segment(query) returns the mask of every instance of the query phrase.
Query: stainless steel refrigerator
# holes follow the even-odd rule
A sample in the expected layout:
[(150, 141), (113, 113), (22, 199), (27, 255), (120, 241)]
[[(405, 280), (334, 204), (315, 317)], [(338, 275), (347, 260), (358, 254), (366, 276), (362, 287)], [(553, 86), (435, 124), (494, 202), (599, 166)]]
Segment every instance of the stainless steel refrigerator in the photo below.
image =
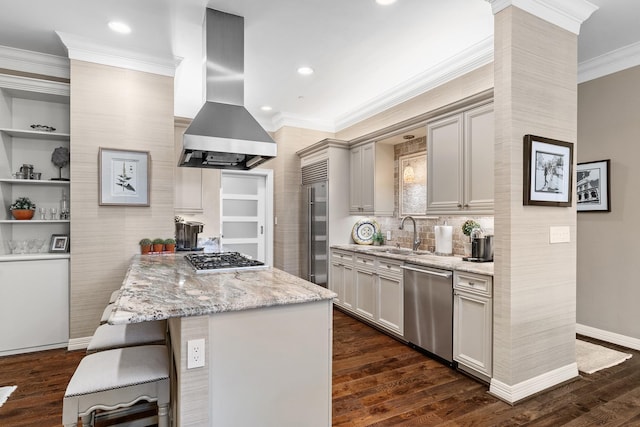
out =
[(303, 237), (302, 244), (303, 248), (302, 267), (302, 277), (309, 281), (327, 288), (328, 270), (328, 182), (324, 181), (308, 183), (305, 184), (303, 178), (303, 212), (306, 212), (306, 225), (303, 226)]

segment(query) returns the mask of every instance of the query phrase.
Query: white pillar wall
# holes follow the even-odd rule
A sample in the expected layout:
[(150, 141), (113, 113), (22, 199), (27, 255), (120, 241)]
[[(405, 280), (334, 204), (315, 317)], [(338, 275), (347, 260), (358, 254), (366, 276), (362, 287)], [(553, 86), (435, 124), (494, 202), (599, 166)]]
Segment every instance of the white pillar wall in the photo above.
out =
[[(584, 0), (490, 0), (494, 13), (494, 108), (496, 120), (495, 165), (495, 218), (494, 327), (494, 362), (490, 393), (512, 403), (578, 376), (575, 360), (576, 287), (576, 219), (575, 196), (570, 207), (523, 206), (523, 135), (531, 134), (574, 143), (572, 193), (575, 188), (575, 171), (577, 124), (577, 31), (581, 22), (593, 11)], [(570, 228), (570, 243), (549, 244), (549, 234), (551, 226), (565, 226)], [(566, 13), (558, 17), (558, 10), (572, 12), (574, 19), (566, 20)]]

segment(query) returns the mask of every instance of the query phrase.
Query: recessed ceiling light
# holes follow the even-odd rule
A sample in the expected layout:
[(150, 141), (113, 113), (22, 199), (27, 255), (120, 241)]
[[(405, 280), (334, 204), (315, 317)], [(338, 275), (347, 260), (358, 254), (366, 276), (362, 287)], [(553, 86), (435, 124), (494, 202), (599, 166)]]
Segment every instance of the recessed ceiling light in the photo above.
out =
[(388, 5), (392, 4), (396, 2), (396, 0), (376, 0), (376, 3), (380, 5)]
[(310, 75), (314, 73), (314, 70), (310, 67), (304, 66), (298, 68), (297, 72), (302, 75)]
[(271, 111), (272, 109), (272, 107), (268, 105), (265, 105), (261, 107), (261, 110), (264, 111)]
[(118, 21), (111, 21), (107, 24), (112, 31), (117, 32), (123, 34), (128, 34), (131, 32), (131, 28), (126, 24), (122, 22)]

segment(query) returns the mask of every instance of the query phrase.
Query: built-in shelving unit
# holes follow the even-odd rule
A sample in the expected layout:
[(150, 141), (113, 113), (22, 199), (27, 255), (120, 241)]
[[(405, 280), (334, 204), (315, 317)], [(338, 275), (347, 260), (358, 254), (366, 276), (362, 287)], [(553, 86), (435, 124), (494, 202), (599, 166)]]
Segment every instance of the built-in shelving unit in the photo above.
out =
[[(0, 283), (0, 337), (0, 356), (67, 346), (69, 331), (69, 271), (70, 253), (48, 252), (53, 234), (70, 235), (70, 219), (59, 219), (63, 191), (70, 204), (71, 181), (60, 179), (60, 170), (52, 162), (52, 153), (58, 147), (70, 148), (69, 98), (70, 88), (68, 83), (30, 78), (13, 75), (0, 74), (0, 208), (0, 265), (2, 279)], [(36, 205), (36, 211), (32, 220), (13, 220), (9, 207), (18, 197), (29, 197)], [(33, 171), (41, 173), (41, 179), (15, 179), (23, 164), (33, 165)], [(32, 130), (31, 125), (51, 126), (57, 130), (51, 132)], [(46, 208), (46, 219), (40, 219), (39, 208)], [(51, 209), (57, 209), (56, 219), (51, 219)], [(69, 168), (65, 167), (62, 178), (68, 178)], [(16, 242), (24, 243), (21, 250), (15, 249)]]

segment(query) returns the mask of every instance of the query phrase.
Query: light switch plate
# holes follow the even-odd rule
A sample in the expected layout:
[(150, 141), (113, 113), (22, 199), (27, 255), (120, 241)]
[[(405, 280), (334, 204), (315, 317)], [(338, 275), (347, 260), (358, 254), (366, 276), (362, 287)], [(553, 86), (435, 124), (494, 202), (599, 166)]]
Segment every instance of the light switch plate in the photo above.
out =
[(550, 244), (559, 243), (566, 243), (570, 242), (570, 226), (550, 226), (549, 241)]

